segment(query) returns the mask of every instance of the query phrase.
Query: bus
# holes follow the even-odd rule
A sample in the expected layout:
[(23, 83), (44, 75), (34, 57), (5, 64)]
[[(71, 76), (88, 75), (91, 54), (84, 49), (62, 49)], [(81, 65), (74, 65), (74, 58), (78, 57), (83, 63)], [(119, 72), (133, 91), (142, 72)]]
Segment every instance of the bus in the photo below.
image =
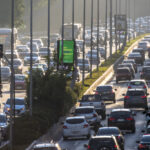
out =
[[(11, 47), (11, 31), (13, 31), (9, 28), (0, 28), (0, 44), (3, 44), (4, 48), (4, 50), (12, 48)], [(18, 32), (16, 28), (14, 28), (14, 44), (15, 46), (18, 38)]]

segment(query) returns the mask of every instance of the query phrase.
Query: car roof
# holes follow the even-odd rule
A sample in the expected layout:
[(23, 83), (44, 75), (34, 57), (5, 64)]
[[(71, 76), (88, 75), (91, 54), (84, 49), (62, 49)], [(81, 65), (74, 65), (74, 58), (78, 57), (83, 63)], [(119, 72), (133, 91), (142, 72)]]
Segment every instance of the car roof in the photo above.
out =
[(128, 89), (128, 91), (145, 91), (145, 90), (141, 88), (138, 88), (134, 89)]
[(136, 79), (129, 81), (132, 82), (137, 82), (138, 81), (145, 82), (145, 80), (141, 79)]
[(85, 119), (85, 117), (83, 116), (74, 116), (72, 117), (67, 117), (66, 120), (73, 119)]
[(84, 109), (89, 108), (94, 109), (94, 106), (81, 106), (76, 108), (77, 109)]
[(114, 136), (112, 135), (95, 135), (97, 136), (92, 136), (91, 139), (95, 139), (108, 138), (114, 138)]
[(117, 70), (125, 70), (123, 69), (129, 70), (129, 67), (120, 67), (122, 68), (118, 67)]
[(96, 87), (114, 87), (111, 85), (99, 85)]
[(123, 111), (130, 112), (132, 110), (123, 108), (119, 108), (117, 109), (112, 109), (111, 113), (112, 112), (114, 112)]
[(108, 129), (117, 129), (118, 130), (120, 128), (116, 127), (100, 127), (99, 130), (102, 129), (106, 130), (105, 129), (107, 130)]
[[(150, 66), (143, 66), (142, 70), (144, 68), (150, 68)], [(149, 63), (150, 63), (150, 62), (149, 61)]]
[(56, 144), (52, 143), (40, 143), (42, 144), (38, 144), (34, 145), (34, 148), (41, 148), (52, 147), (56, 147)]

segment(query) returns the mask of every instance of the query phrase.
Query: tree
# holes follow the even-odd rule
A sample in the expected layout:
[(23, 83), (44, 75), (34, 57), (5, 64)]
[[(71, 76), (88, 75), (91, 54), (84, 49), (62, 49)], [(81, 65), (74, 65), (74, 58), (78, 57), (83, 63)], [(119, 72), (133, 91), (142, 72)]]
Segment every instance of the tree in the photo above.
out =
[[(0, 0), (0, 26), (3, 27), (10, 27), (11, 25), (11, 4), (12, 0)], [(15, 13), (15, 27), (21, 27), (19, 26), (23, 25), (23, 21), (22, 17), (24, 12), (24, 1), (22, 0), (14, 0), (15, 2), (15, 9), (14, 7)]]

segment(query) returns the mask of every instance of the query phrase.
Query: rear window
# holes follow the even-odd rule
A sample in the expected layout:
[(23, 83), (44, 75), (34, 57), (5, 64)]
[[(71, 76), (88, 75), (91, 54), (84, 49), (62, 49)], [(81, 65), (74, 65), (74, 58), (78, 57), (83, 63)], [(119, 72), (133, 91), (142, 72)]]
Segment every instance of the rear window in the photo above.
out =
[(94, 112), (93, 111), (93, 109), (89, 108), (85, 108), (83, 109), (82, 107), (81, 109), (77, 109), (76, 108), (75, 113), (80, 114), (86, 114)]
[(99, 101), (100, 99), (100, 95), (85, 95), (82, 97), (82, 101)]
[(112, 87), (110, 86), (99, 86), (95, 89), (98, 91), (111, 91), (112, 89)]
[(140, 81), (136, 81), (134, 82), (130, 82), (130, 85), (141, 86), (139, 85), (144, 85), (144, 83)]
[(143, 142), (150, 142), (150, 136), (145, 136), (140, 140)]
[(150, 73), (150, 68), (143, 68), (143, 72), (145, 72)]
[(67, 123), (72, 124), (77, 124), (85, 122), (84, 121), (84, 119), (79, 119), (81, 118), (77, 119), (70, 119), (66, 120)]
[(130, 112), (126, 111), (115, 111), (117, 112), (112, 112), (111, 115), (113, 117), (120, 117), (120, 116), (124, 117), (128, 117), (132, 114)]
[(145, 91), (128, 91), (127, 94), (129, 96), (140, 96), (145, 95), (144, 92)]
[(117, 73), (129, 73), (129, 70), (127, 69), (117, 69)]
[(100, 129), (97, 134), (98, 135), (108, 135), (119, 134), (119, 131), (116, 129)]

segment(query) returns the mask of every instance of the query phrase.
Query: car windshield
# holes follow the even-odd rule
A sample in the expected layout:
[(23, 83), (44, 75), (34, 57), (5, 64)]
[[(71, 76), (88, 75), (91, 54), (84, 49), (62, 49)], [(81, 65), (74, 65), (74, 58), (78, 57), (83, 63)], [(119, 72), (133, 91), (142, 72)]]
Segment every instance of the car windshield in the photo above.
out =
[(143, 136), (141, 140), (141, 142), (146, 142), (150, 143), (150, 136)]
[(114, 128), (110, 129), (99, 129), (98, 133), (96, 134), (99, 135), (108, 135), (119, 134), (119, 131), (116, 129), (112, 129)]
[(143, 72), (150, 73), (150, 68), (143, 68)]
[(14, 65), (21, 65), (21, 61), (17, 60), (14, 60)]
[(0, 123), (6, 123), (7, 119), (6, 116), (2, 115), (0, 115)]
[(94, 95), (85, 95), (82, 97), (82, 101), (99, 101), (100, 99), (100, 95), (96, 95), (98, 94)]
[(75, 119), (67, 119), (66, 122), (70, 124), (77, 124), (85, 122), (84, 121), (84, 119), (77, 118)]
[(127, 69), (117, 69), (117, 73), (122, 73), (123, 74), (124, 73), (128, 73), (130, 71)]
[[(34, 57), (38, 57), (38, 54), (36, 53), (32, 53), (33, 58)], [(28, 53), (27, 52), (26, 57), (30, 57), (30, 53)]]
[(15, 80), (19, 81), (18, 80), (20, 81), (24, 81), (25, 80), (25, 76), (15, 76)]
[(4, 73), (9, 73), (11, 71), (7, 68), (1, 68), (1, 72)]
[(49, 48), (40, 48), (39, 52), (40, 51), (44, 51), (45, 52), (46, 51), (47, 53), (48, 49)]
[[(15, 99), (15, 105), (25, 105), (24, 100)], [(6, 104), (10, 105), (11, 104), (11, 100), (9, 98), (6, 103)]]
[(144, 92), (145, 91), (128, 91), (127, 94), (129, 96), (140, 96), (145, 95)]
[(113, 117), (121, 117), (119, 116), (125, 117), (129, 117), (130, 116), (130, 112), (126, 111), (114, 111), (116, 112), (112, 112), (111, 115)]
[(88, 114), (93, 112), (93, 109), (89, 108), (83, 108), (79, 109), (76, 109), (75, 112), (77, 114)]
[(143, 85), (144, 87), (144, 83), (140, 81), (136, 81), (134, 82), (130, 82), (130, 85), (141, 86)]
[(98, 91), (111, 91), (112, 89), (112, 87), (110, 86), (99, 86), (95, 89)]

